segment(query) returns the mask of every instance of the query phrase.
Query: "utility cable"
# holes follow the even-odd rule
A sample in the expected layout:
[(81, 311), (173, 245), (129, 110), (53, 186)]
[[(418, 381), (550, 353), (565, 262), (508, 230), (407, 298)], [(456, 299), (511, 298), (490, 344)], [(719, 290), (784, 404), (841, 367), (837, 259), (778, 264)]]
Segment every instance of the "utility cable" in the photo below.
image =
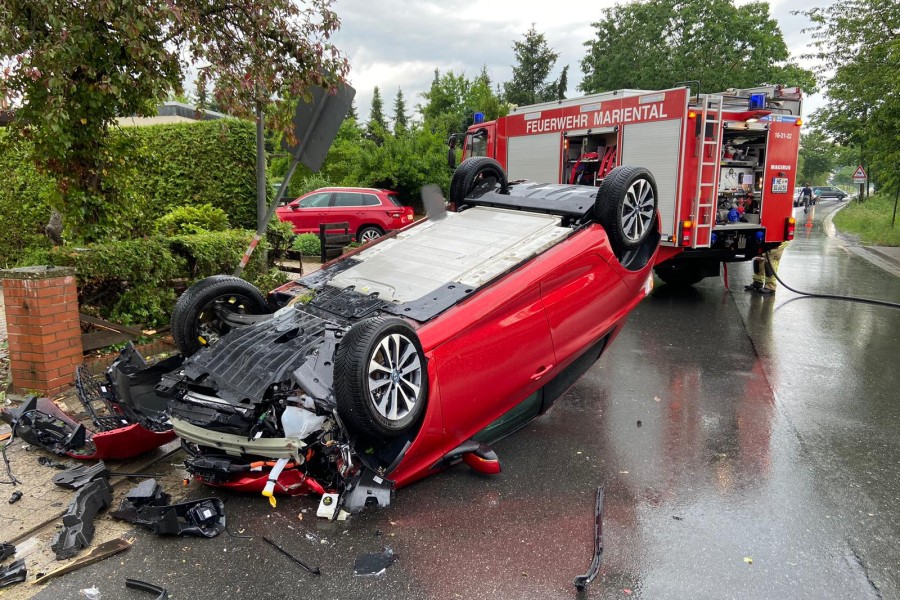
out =
[(799, 295), (817, 298), (839, 300), (863, 303), (900, 309), (900, 303), (879, 300), (859, 297), (829, 294), (824, 294), (800, 291), (791, 287), (780, 278), (771, 264), (768, 250), (765, 253), (766, 266), (780, 284), (787, 289)]

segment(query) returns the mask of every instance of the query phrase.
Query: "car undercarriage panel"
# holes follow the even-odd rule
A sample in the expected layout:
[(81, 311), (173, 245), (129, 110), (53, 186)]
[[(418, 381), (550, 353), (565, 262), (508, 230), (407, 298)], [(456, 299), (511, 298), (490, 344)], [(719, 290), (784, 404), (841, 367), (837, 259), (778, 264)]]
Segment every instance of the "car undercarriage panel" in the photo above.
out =
[(572, 232), (571, 228), (561, 227), (559, 217), (522, 211), (488, 208), (475, 208), (459, 213), (448, 213), (444, 219), (419, 225), (381, 242), (356, 256), (358, 263), (334, 276), (328, 284), (343, 289), (351, 287), (363, 294), (377, 293), (380, 299), (399, 305), (420, 301), (450, 284), (465, 286), (471, 292), (564, 239)]

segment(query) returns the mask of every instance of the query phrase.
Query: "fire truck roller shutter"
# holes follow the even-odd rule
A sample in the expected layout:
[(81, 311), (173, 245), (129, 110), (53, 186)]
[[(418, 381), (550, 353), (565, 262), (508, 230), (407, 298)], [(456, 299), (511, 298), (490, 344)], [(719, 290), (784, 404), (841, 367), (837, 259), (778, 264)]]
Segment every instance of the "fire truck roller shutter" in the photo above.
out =
[(627, 124), (623, 127), (622, 150), (622, 165), (645, 167), (651, 170), (656, 181), (658, 192), (658, 208), (660, 216), (660, 231), (664, 240), (669, 236), (677, 235), (676, 203), (678, 188), (678, 162), (681, 149), (680, 145), (682, 122), (681, 118), (656, 122)]
[(553, 133), (508, 138), (508, 146), (507, 163), (508, 167), (508, 181), (525, 180), (543, 183), (560, 183), (561, 153), (562, 133), (557, 132)]

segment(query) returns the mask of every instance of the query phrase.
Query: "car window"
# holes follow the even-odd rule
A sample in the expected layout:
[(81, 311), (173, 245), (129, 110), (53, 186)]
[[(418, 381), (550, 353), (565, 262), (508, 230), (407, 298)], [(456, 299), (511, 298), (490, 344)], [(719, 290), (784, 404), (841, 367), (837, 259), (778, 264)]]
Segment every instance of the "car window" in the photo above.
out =
[(302, 199), (299, 203), (300, 207), (306, 208), (317, 207), (323, 207), (327, 206), (331, 195), (330, 193), (318, 193)]
[(403, 206), (401, 202), (398, 199), (397, 194), (393, 193), (391, 193), (387, 195), (387, 197), (394, 206), (401, 207)]
[(339, 207), (348, 207), (363, 206), (363, 195), (356, 193), (341, 192), (335, 194), (335, 199), (334, 206)]
[(369, 206), (377, 206), (381, 204), (379, 198), (373, 194), (361, 194), (363, 201), (364, 205)]

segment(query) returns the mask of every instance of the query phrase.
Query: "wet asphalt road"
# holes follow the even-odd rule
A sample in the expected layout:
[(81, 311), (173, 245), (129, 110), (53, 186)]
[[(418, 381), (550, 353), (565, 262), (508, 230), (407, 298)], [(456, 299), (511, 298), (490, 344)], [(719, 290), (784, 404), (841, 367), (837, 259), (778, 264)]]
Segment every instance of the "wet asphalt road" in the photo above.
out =
[[(173, 598), (209, 599), (234, 598), (673, 598), (900, 598), (900, 399), (897, 355), (900, 348), (900, 311), (857, 303), (800, 298), (783, 288), (771, 299), (743, 292), (750, 265), (731, 266), (732, 292), (719, 280), (707, 280), (689, 291), (660, 287), (633, 314), (626, 328), (599, 363), (545, 416), (496, 446), (505, 470), (499, 477), (480, 477), (461, 466), (399, 491), (390, 509), (367, 512), (341, 524), (316, 521), (314, 499), (281, 499), (275, 511), (261, 498), (226, 495), (230, 531), (269, 536), (323, 572), (319, 578), (308, 574), (256, 538), (160, 539), (140, 530), (130, 552), (58, 579), (36, 597), (52, 599), (77, 598), (77, 590), (96, 584), (107, 598), (147, 598), (145, 594), (123, 590), (126, 575), (166, 586)], [(848, 252), (843, 241), (823, 235), (822, 222), (837, 203), (824, 201), (806, 227), (799, 210), (798, 238), (785, 253), (779, 275), (799, 289), (900, 301), (900, 280)], [(597, 485), (605, 486), (605, 551), (601, 575), (582, 597), (570, 584), (591, 562), (593, 493)], [(382, 576), (366, 578), (352, 576), (354, 558), (389, 545), (400, 558)], [(193, 484), (191, 494), (209, 492)]]

